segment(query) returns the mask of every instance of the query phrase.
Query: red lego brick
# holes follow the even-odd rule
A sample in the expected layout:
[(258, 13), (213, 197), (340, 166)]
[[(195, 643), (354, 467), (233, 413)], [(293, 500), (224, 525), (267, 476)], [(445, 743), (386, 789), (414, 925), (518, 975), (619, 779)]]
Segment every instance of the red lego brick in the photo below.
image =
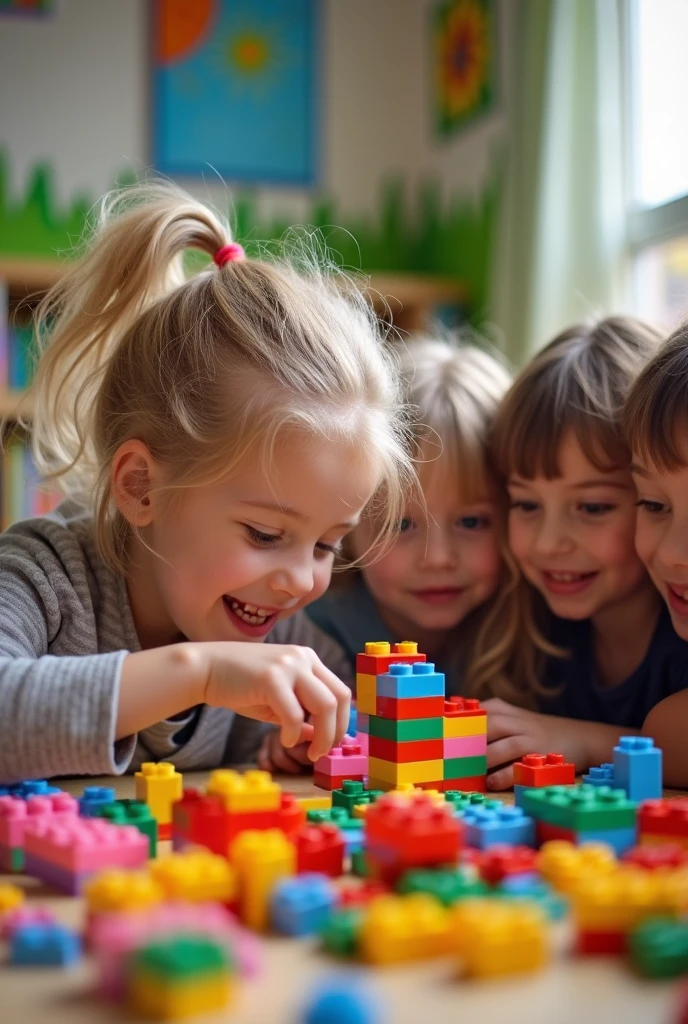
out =
[(356, 673), (376, 676), (388, 672), (390, 664), (412, 664), (426, 661), (426, 654), (406, 654), (394, 653), (397, 649), (397, 645), (393, 644), (389, 655), (383, 655), (373, 656), (362, 653), (356, 656)]
[(626, 933), (611, 931), (595, 931), (579, 930), (576, 939), (576, 951), (583, 955), (597, 955), (622, 954), (627, 950)]
[(668, 843), (666, 844), (634, 847), (623, 854), (621, 860), (648, 871), (667, 868), (678, 868), (688, 864), (688, 849), (677, 845)]
[(486, 775), (456, 779), (449, 779), (443, 780), (441, 787), (442, 791), (478, 792), (482, 793), (487, 792), (486, 781)]
[(457, 863), (461, 849), (461, 827), (450, 806), (438, 803), (429, 796), (420, 793), (412, 798), (401, 798), (392, 794), (380, 798), (369, 808), (364, 819), (366, 848), (369, 862), (378, 876), (391, 883), (408, 867)]
[(331, 792), (343, 788), (343, 784), (346, 780), (364, 782), (365, 776), (361, 774), (355, 774), (344, 776), (333, 776), (325, 774), (321, 772), (313, 771), (313, 785), (319, 788)]
[(378, 758), (396, 763), (406, 763), (419, 761), (443, 759), (443, 739), (398, 742), (374, 736), (369, 736), (369, 756)]
[(305, 826), (306, 820), (306, 811), (298, 801), (295, 795), (290, 793), (282, 793), (281, 798), (281, 804), (278, 814), (278, 822), (277, 826), (287, 835), (291, 837)]
[(575, 764), (564, 762), (564, 754), (555, 753), (541, 754), (535, 753), (525, 755), (521, 761), (514, 763), (513, 767), (514, 775), (514, 784), (532, 787), (538, 787), (554, 785), (575, 785)]
[(376, 697), (376, 713), (378, 717), (396, 720), (406, 720), (422, 718), (435, 718), (443, 716), (444, 700), (442, 696), (407, 698)]
[(297, 854), (297, 874), (314, 872), (323, 873), (331, 877), (340, 877), (343, 873), (343, 868), (345, 845), (344, 836), (335, 825), (324, 824), (320, 825), (307, 825), (293, 837)]
[(453, 696), (444, 701), (444, 705), (442, 713), (444, 717), (463, 718), (481, 716), (486, 716), (487, 712), (481, 705), (479, 700), (471, 698), (465, 698)]
[(504, 878), (513, 875), (528, 873), (536, 871), (537, 852), (527, 846), (519, 846), (497, 845), (484, 851), (478, 865), (479, 871), (482, 878), (491, 885), (496, 885)]
[(353, 883), (341, 886), (338, 891), (338, 908), (365, 906), (375, 898), (388, 892), (389, 890), (385, 884), (379, 880), (372, 879), (364, 881), (361, 885)]
[(223, 856), (227, 855), (229, 840), (228, 815), (219, 797), (207, 796), (197, 789), (184, 789), (181, 800), (173, 804), (173, 834), (184, 839), (188, 843), (201, 845)]
[(668, 798), (644, 801), (640, 806), (638, 817), (639, 834), (667, 836), (673, 836), (688, 838), (688, 798), (668, 799)]
[(549, 824), (549, 823), (536, 820), (536, 843), (539, 846), (551, 840), (565, 840), (576, 844), (576, 835), (574, 831), (558, 826)]

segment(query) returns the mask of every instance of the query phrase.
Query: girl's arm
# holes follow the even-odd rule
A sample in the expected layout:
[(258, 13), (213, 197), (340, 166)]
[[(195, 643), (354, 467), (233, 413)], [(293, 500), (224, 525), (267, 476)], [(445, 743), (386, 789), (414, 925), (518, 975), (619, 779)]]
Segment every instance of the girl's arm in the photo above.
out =
[(680, 788), (688, 788), (688, 755), (686, 751), (686, 738), (688, 734), (688, 689), (671, 695), (660, 702), (649, 712), (643, 725), (642, 734), (653, 738), (656, 745), (663, 750), (664, 785)]

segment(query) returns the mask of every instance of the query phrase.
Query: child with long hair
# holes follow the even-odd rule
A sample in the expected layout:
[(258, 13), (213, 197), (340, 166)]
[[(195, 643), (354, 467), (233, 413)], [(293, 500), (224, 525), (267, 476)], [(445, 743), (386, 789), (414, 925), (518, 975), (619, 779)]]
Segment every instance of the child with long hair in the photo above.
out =
[(622, 408), (638, 375), (659, 347), (660, 333), (630, 317), (609, 317), (590, 326), (577, 325), (563, 332), (534, 357), (507, 394), (494, 423), (492, 452), (508, 493), (508, 544), (513, 571), (489, 626), (496, 642), (484, 652), (492, 666), (489, 690), (498, 696), (488, 701), (488, 785), (498, 790), (512, 783), (511, 762), (537, 749), (560, 751), (581, 770), (609, 760), (620, 735), (640, 731), (651, 709), (664, 697), (688, 686), (688, 647), (676, 633), (634, 545), (637, 494), (631, 473), (631, 455), (621, 429)]
[[(403, 493), (413, 474), (406, 451), (399, 389), (374, 316), (361, 296), (309, 263), (300, 270), (286, 261), (247, 259), (222, 219), (180, 190), (162, 183), (128, 190), (103, 204), (101, 222), (85, 255), (45, 299), (37, 319), (43, 348), (35, 380), (34, 453), (41, 472), (60, 483), (71, 500), (51, 516), (18, 524), (0, 537), (0, 779), (7, 781), (54, 774), (123, 772), (145, 759), (171, 758), (181, 769), (208, 768), (227, 760), (244, 761), (259, 739), (247, 719), (278, 724), (285, 747), (307, 738), (311, 759), (325, 753), (345, 732), (351, 691), (307, 646), (262, 643), (274, 627), (326, 590), (336, 552), (371, 501), (385, 501), (379, 536), (399, 519)], [(186, 280), (181, 255), (191, 247), (213, 258), (209, 268)]]

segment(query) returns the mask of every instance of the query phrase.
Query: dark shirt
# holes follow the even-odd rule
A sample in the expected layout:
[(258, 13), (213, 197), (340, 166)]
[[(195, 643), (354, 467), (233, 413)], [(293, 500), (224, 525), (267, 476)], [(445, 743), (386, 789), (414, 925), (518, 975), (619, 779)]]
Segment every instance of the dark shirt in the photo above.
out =
[(688, 645), (674, 631), (668, 610), (663, 605), (645, 657), (634, 672), (620, 684), (609, 687), (601, 687), (596, 680), (592, 626), (589, 620), (575, 621), (553, 618), (548, 638), (556, 645), (570, 652), (570, 658), (549, 658), (545, 674), (545, 683), (551, 687), (559, 687), (561, 691), (549, 698), (540, 698), (538, 710), (549, 714), (639, 729), (651, 709), (664, 698), (688, 687)]

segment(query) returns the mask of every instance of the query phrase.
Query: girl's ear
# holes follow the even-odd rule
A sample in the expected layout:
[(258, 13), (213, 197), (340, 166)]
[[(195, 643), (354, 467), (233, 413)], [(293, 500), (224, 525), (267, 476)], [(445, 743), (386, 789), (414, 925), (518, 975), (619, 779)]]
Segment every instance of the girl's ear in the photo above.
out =
[(155, 502), (157, 490), (161, 482), (161, 470), (146, 444), (139, 440), (132, 439), (123, 443), (118, 449), (113, 459), (111, 470), (111, 482), (112, 496), (119, 511), (133, 527), (142, 528), (151, 524), (155, 517)]

